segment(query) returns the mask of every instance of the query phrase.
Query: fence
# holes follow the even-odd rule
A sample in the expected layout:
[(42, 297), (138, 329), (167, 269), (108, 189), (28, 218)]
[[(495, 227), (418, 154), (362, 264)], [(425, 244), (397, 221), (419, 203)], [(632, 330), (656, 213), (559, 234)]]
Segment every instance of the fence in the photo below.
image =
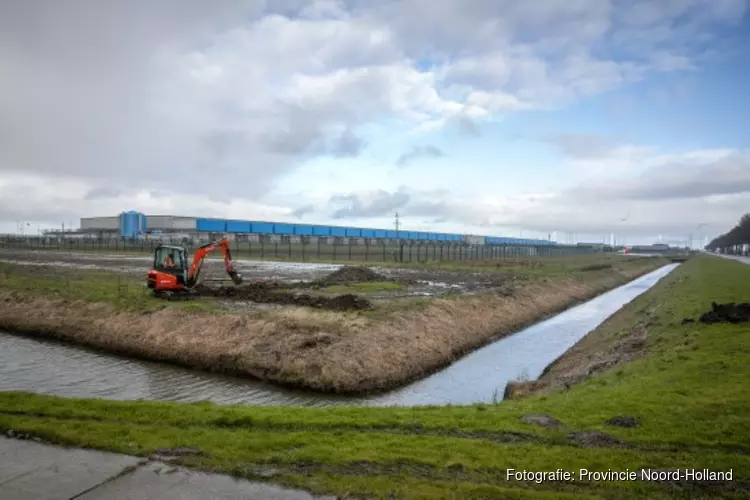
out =
[[(275, 259), (305, 262), (312, 261), (404, 262), (453, 261), (480, 261), (540, 257), (558, 257), (591, 253), (595, 251), (592, 247), (564, 246), (533, 246), (473, 245), (464, 243), (444, 242), (362, 243), (349, 242), (333, 243), (312, 242), (308, 243), (231, 241), (233, 259)], [(113, 239), (103, 240), (88, 239), (36, 238), (0, 237), (0, 249), (53, 250), (75, 252), (130, 253), (152, 254), (159, 241)], [(184, 246), (191, 252), (199, 245), (189, 243)]]

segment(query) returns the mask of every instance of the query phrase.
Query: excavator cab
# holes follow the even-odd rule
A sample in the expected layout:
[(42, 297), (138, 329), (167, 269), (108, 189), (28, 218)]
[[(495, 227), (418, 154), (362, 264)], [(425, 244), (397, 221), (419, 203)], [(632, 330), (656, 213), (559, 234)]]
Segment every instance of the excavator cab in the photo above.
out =
[(175, 291), (184, 289), (187, 281), (188, 263), (187, 252), (185, 248), (177, 246), (165, 245), (160, 245), (155, 248), (153, 266), (148, 275), (147, 286), (152, 289), (169, 290)]

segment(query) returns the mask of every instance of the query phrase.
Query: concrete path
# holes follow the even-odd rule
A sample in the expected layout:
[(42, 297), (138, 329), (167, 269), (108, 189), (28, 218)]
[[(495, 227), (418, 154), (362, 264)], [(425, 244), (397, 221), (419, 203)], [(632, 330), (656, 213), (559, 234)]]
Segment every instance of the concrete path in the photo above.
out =
[(733, 260), (734, 260), (750, 265), (750, 257), (737, 256), (729, 255), (717, 254), (713, 254), (725, 258)]
[(142, 458), (97, 451), (65, 448), (32, 441), (11, 439), (0, 437), (0, 497), (4, 500), (153, 500), (234, 499), (305, 500), (317, 498), (303, 491), (286, 489), (276, 486), (233, 478), (229, 476), (201, 473)]

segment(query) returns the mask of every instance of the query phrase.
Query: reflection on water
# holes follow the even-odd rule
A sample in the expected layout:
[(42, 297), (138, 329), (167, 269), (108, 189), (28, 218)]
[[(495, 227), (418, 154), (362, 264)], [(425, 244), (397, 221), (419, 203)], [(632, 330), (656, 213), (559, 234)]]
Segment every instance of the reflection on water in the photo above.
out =
[(71, 397), (87, 397), (126, 400), (140, 399), (191, 402), (205, 400), (226, 404), (285, 405), (325, 406), (347, 404), (386, 405), (465, 404), (492, 401), (493, 397), (501, 397), (506, 382), (522, 376), (537, 378), (546, 366), (626, 303), (642, 293), (679, 265), (671, 264), (547, 320), (491, 344), (465, 357), (440, 372), (390, 393), (366, 397), (350, 397), (318, 394), (284, 389), (257, 381), (195, 371), (158, 363), (134, 360), (50, 341), (43, 341), (0, 332), (0, 390), (20, 390)]

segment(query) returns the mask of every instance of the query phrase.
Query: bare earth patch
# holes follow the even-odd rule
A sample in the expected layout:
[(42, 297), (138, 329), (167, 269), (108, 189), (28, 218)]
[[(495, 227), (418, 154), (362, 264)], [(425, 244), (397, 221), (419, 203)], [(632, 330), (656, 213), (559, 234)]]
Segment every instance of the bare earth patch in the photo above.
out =
[(750, 303), (734, 303), (718, 304), (713, 301), (711, 310), (701, 315), (699, 321), (706, 324), (725, 322), (730, 323), (740, 323), (750, 321)]

